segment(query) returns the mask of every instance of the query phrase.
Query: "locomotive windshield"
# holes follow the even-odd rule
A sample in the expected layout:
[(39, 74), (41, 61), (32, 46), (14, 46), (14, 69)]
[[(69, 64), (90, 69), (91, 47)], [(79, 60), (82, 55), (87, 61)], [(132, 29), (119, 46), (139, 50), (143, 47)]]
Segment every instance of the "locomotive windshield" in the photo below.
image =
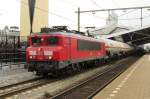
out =
[(48, 37), (47, 40), (47, 45), (58, 45), (58, 37)]
[(31, 37), (32, 45), (37, 44), (37, 45), (41, 45), (42, 41), (41, 38), (33, 37), (32, 39)]

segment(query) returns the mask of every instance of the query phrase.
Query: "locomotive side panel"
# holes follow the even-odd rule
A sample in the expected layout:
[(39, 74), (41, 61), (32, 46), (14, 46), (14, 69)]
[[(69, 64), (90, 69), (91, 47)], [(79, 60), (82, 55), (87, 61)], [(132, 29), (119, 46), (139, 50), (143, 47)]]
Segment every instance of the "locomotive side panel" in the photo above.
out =
[(105, 56), (105, 51), (106, 53), (104, 46), (105, 45), (100, 42), (89, 41), (82, 39), (84, 40), (73, 38), (71, 38), (71, 60), (76, 62), (77, 61), (83, 61), (97, 59), (102, 57)]
[[(50, 73), (55, 73), (59, 70), (64, 68), (65, 69), (75, 64), (82, 63), (89, 61), (95, 61), (99, 60), (105, 56), (106, 54), (105, 45), (104, 43), (92, 38), (83, 36), (68, 34), (70, 35), (63, 33), (65, 34), (54, 33), (56, 34), (46, 34), (34, 35), (30, 36), (29, 40), (30, 44), (26, 51), (27, 56), (27, 60), (29, 64), (29, 70), (36, 71), (38, 75), (39, 74), (44, 75)], [(33, 42), (32, 40), (33, 37)], [(34, 40), (35, 38), (35, 42)]]

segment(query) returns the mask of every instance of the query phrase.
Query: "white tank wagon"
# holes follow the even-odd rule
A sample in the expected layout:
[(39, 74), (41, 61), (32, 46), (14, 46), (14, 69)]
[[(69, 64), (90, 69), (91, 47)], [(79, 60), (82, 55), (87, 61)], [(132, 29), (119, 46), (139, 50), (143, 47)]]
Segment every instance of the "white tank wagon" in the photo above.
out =
[(135, 48), (125, 43), (121, 42), (108, 39), (100, 38), (101, 41), (105, 42), (105, 46), (107, 51), (107, 55), (112, 58), (113, 57), (115, 57), (127, 55), (131, 53), (134, 49)]

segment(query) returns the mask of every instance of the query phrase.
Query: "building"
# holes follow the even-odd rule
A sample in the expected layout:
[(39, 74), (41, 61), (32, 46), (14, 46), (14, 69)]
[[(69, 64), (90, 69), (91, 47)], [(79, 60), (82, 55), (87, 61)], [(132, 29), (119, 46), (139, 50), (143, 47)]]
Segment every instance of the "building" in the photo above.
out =
[(104, 35), (107, 35), (117, 33), (124, 31), (127, 31), (133, 28), (129, 27), (118, 25), (118, 16), (112, 11), (108, 17), (106, 21), (106, 26), (98, 28), (96, 28), (92, 30), (89, 31), (94, 35), (99, 35), (97, 36), (102, 35), (100, 36)]
[(5, 26), (4, 28), (0, 30), (0, 36), (7, 36), (5, 35), (10, 36), (20, 36), (20, 32), (18, 27), (16, 26), (9, 26), (11, 27)]
[(20, 25), (20, 36), (26, 36), (30, 35), (31, 32), (40, 32), (41, 27), (45, 27), (48, 26), (48, 16), (49, 12), (48, 7), (48, 1), (50, 0), (21, 0), (21, 11), (20, 20), (21, 18)]
[[(125, 31), (129, 31), (129, 30), (133, 28), (131, 27), (129, 27), (118, 25), (118, 16), (112, 11), (109, 15), (106, 21), (106, 26), (102, 27), (89, 30), (89, 32), (93, 35), (98, 38), (101, 37), (112, 34), (114, 34)], [(122, 42), (123, 42), (123, 41), (122, 37), (118, 37), (114, 39)]]

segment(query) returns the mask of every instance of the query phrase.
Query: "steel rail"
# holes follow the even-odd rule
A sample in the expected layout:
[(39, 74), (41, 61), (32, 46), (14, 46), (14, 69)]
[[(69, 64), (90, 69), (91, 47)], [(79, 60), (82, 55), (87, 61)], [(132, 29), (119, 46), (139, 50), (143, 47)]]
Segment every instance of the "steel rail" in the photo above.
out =
[(6, 97), (11, 96), (17, 93), (19, 93), (25, 91), (29, 89), (36, 88), (36, 87), (44, 85), (53, 81), (53, 80), (44, 79), (43, 77), (39, 77), (39, 78), (32, 79), (27, 81), (21, 82), (14, 84), (6, 86), (0, 87), (0, 99), (2, 99)]
[[(87, 98), (89, 99), (99, 91), (101, 90), (111, 82), (117, 77), (125, 71), (128, 67), (129, 66), (137, 60), (137, 57), (136, 59), (132, 59), (131, 61), (124, 65), (127, 65), (125, 66), (120, 66), (122, 65), (128, 61), (130, 60), (127, 60), (118, 64), (112, 68), (110, 68), (107, 70), (100, 73), (98, 73), (92, 77), (76, 85), (61, 92), (52, 97), (49, 98), (52, 99), (70, 99), (68, 98), (75, 99), (85, 99), (83, 98), (87, 99)], [(92, 85), (96, 84), (93, 82), (97, 82), (101, 83), (99, 87), (93, 91), (93, 88), (91, 88), (91, 84)], [(112, 78), (108, 78), (107, 76), (104, 76), (110, 73), (112, 73), (113, 77)], [(119, 67), (119, 70), (118, 72), (120, 73), (116, 73), (117, 70), (115, 71), (112, 70), (118, 69)], [(120, 71), (121, 67), (125, 67), (122, 71), (121, 69)], [(82, 96), (82, 95), (86, 95), (87, 96)], [(82, 89), (83, 87), (84, 89), (84, 90)], [(98, 81), (93, 81), (96, 80)], [(89, 89), (91, 90), (86, 90)], [(106, 78), (103, 78), (104, 77)], [(100, 82), (101, 81), (103, 82)], [(80, 94), (77, 94), (78, 93)]]

